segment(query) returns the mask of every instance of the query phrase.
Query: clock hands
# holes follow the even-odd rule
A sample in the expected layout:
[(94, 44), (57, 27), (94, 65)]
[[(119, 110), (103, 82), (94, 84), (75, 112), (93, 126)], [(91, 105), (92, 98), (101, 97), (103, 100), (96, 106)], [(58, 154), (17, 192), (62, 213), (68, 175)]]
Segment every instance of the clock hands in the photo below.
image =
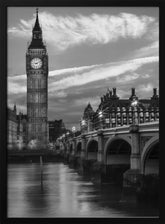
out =
[(31, 64), (32, 62), (32, 67), (38, 69), (36, 68), (40, 68), (42, 65), (41, 59), (37, 58), (33, 58), (35, 59), (32, 59)]

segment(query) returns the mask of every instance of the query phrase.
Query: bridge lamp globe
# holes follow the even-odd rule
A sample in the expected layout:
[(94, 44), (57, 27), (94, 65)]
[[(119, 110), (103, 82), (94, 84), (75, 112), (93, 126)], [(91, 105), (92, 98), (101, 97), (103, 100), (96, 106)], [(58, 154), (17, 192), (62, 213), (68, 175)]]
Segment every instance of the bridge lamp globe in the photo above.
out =
[(82, 122), (82, 126), (84, 126), (86, 122), (84, 121), (86, 120), (82, 120), (81, 124)]
[(74, 125), (72, 128), (73, 135), (75, 138), (76, 127)]
[(138, 100), (137, 99), (133, 99), (132, 104), (131, 102), (131, 107), (132, 105), (134, 109), (133, 114), (133, 124), (137, 124), (138, 123), (137, 118), (137, 110), (136, 112), (134, 111), (138, 109), (136, 108), (138, 104)]
[(100, 110), (98, 114), (101, 119), (103, 116), (103, 112), (101, 111)]
[(83, 119), (81, 121), (81, 131), (84, 132), (85, 130), (86, 121)]
[(134, 99), (131, 104), (131, 106), (135, 107), (136, 106), (138, 105), (138, 100)]
[(76, 127), (74, 125), (72, 128), (72, 132), (75, 132), (76, 131)]

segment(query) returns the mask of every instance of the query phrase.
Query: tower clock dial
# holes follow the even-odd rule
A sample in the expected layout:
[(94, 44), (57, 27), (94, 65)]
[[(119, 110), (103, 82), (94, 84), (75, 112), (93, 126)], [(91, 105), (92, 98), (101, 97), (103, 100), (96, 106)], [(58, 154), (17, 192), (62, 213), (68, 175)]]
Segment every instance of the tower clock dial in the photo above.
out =
[(31, 67), (35, 69), (37, 69), (41, 68), (42, 64), (42, 60), (39, 58), (33, 58), (31, 61)]

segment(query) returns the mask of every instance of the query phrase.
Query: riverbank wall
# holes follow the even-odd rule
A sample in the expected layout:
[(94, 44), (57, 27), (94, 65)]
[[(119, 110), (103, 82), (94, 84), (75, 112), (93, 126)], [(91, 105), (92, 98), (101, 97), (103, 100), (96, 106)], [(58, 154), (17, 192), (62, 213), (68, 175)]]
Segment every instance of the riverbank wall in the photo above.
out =
[[(131, 193), (135, 199), (136, 200), (143, 202), (159, 203), (159, 176), (156, 174), (150, 174), (146, 175), (138, 173), (136, 174), (131, 175), (127, 175), (127, 173), (130, 173), (129, 167), (125, 166), (108, 166), (94, 160), (83, 160), (79, 157), (69, 156), (65, 157), (64, 155), (64, 161), (70, 168), (74, 168), (79, 174), (84, 176), (90, 179), (93, 183), (97, 185), (110, 184), (116, 184), (123, 187), (123, 193), (124, 197)], [(124, 177), (130, 177), (129, 179)], [(130, 181), (130, 183), (127, 182)]]

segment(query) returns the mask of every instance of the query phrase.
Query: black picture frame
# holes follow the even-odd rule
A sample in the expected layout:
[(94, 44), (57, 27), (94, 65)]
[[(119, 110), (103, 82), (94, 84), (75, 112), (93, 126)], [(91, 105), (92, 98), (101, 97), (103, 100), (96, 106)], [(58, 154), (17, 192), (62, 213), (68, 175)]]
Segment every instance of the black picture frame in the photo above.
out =
[[(154, 0), (146, 1), (130, 0), (125, 1), (117, 0), (78, 0), (46, 0), (23, 0), (25, 1), (17, 0), (3, 0), (0, 4), (0, 58), (0, 104), (1, 102), (0, 111), (0, 174), (0, 223), (4, 224), (9, 223), (19, 224), (30, 223), (41, 223), (70, 222), (97, 222), (124, 223), (130, 222), (131, 223), (165, 223), (164, 212), (164, 198), (163, 193), (165, 188), (164, 187), (163, 178), (164, 180), (164, 153), (161, 149), (160, 166), (160, 175), (161, 183), (160, 190), (161, 194), (160, 203), (160, 218), (126, 218), (122, 219), (118, 218), (113, 219), (109, 218), (104, 219), (96, 218), (89, 219), (89, 218), (70, 218), (8, 218), (7, 215), (7, 149), (7, 85), (7, 7), (40, 7), (44, 6), (55, 7), (61, 6), (66, 7), (76, 6), (77, 7), (90, 7), (95, 6), (100, 7), (104, 6), (109, 7), (114, 6), (127, 7), (125, 6), (142, 7), (159, 7), (160, 13), (160, 41), (161, 48), (160, 49), (160, 74), (159, 78), (160, 88), (160, 94), (163, 99), (163, 86), (161, 89), (161, 85), (163, 85), (163, 79), (161, 74), (163, 63), (163, 42), (164, 18), (164, 6), (162, 2)], [(160, 118), (161, 121), (160, 130), (163, 129), (163, 125), (164, 109), (165, 108), (161, 107)], [(160, 142), (164, 136), (162, 130), (162, 135), (160, 131)], [(164, 149), (164, 144), (162, 140), (161, 144), (161, 148)]]

